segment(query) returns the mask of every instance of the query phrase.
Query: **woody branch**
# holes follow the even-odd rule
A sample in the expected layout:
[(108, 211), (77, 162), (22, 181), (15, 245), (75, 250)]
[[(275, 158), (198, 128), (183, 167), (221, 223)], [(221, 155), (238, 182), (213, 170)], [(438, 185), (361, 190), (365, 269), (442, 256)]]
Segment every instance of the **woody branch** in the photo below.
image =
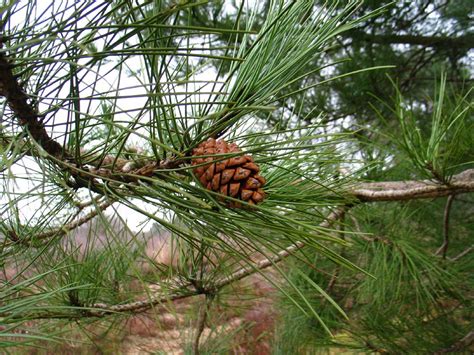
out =
[[(361, 183), (347, 192), (348, 198), (354, 201), (349, 205), (340, 207), (331, 212), (319, 226), (323, 228), (328, 228), (343, 217), (350, 208), (358, 204), (385, 201), (400, 201), (443, 197), (454, 193), (469, 192), (474, 192), (474, 169), (469, 169), (453, 177), (449, 185), (441, 185), (427, 180), (419, 181), (395, 181), (371, 183)], [(251, 264), (236, 270), (228, 276), (214, 282), (213, 289), (197, 288), (191, 283), (178, 280), (168, 280), (167, 287), (175, 291), (168, 292), (157, 292), (146, 300), (114, 305), (108, 304), (94, 304), (89, 306), (77, 313), (77, 317), (102, 317), (108, 315), (120, 313), (136, 313), (143, 312), (160, 304), (171, 301), (213, 292), (223, 287), (245, 278), (257, 272), (261, 272), (293, 255), (307, 245), (303, 241), (298, 241), (270, 257), (259, 260)], [(37, 314), (32, 318), (75, 318), (74, 314), (48, 312)]]

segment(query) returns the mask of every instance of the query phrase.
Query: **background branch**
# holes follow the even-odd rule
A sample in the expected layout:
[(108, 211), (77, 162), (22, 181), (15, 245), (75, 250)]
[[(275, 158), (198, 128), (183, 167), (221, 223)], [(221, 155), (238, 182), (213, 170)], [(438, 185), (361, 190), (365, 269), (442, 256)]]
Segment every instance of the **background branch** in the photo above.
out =
[(346, 37), (356, 37), (372, 43), (387, 44), (387, 43), (396, 44), (400, 44), (419, 45), (429, 47), (442, 47), (448, 49), (458, 48), (469, 49), (474, 47), (474, 36), (469, 34), (464, 36), (455, 37), (433, 36), (407, 35), (384, 35), (366, 34), (359, 31), (346, 32)]

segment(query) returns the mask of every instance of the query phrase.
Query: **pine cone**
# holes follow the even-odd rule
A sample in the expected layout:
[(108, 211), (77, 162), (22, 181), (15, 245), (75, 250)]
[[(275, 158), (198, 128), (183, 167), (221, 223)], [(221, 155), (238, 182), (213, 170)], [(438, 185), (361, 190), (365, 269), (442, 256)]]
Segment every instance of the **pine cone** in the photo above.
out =
[[(262, 188), (266, 182), (264, 178), (258, 174), (260, 169), (251, 156), (247, 155), (234, 156), (226, 159), (214, 156), (202, 158), (198, 156), (241, 152), (240, 148), (234, 143), (229, 144), (225, 141), (221, 139), (217, 140), (210, 138), (193, 150), (193, 156), (192, 165), (199, 165), (194, 169), (194, 173), (204, 187), (213, 191), (218, 191), (223, 195), (228, 196), (245, 201), (251, 205), (261, 203), (265, 197), (265, 193)], [(242, 207), (241, 203), (227, 201), (228, 206), (238, 208)], [(217, 162), (211, 163), (216, 160)]]

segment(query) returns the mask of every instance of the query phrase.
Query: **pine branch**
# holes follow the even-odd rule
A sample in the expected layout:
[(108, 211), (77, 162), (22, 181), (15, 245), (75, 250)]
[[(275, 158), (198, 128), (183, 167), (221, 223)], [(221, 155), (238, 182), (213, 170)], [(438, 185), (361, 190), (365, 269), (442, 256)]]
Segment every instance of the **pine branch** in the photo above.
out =
[[(44, 125), (41, 121), (37, 111), (28, 101), (29, 99), (27, 95), (22, 89), (13, 73), (14, 64), (10, 63), (4, 52), (0, 51), (0, 96), (5, 97), (11, 109), (18, 117), (18, 121), (21, 126), (26, 127), (31, 137), (35, 139), (46, 152), (55, 157), (60, 158), (69, 156), (62, 146), (51, 138), (46, 131)], [(3, 48), (2, 37), (0, 37), (0, 50)]]
[(435, 198), (447, 196), (460, 193), (474, 192), (474, 169), (469, 169), (453, 177), (449, 184), (442, 184), (433, 182), (429, 180), (417, 181), (393, 181), (370, 183), (363, 183), (353, 188), (350, 192), (353, 196), (362, 202), (391, 201), (396, 201), (417, 199), (426, 198)]
[[(250, 266), (239, 269), (229, 276), (214, 282), (211, 289), (207, 289), (202, 287), (196, 287), (194, 283), (190, 282), (183, 283), (180, 279), (167, 280), (167, 288), (177, 290), (172, 292), (157, 292), (147, 300), (118, 305), (111, 305), (100, 303), (95, 304), (82, 308), (80, 313), (82, 317), (103, 317), (110, 314), (125, 313), (131, 312), (136, 313), (143, 312), (160, 304), (190, 297), (202, 294), (215, 294), (216, 290), (242, 279), (257, 272), (260, 272), (270, 267), (292, 255), (297, 251), (305, 247), (305, 243), (301, 242), (296, 242), (291, 246), (281, 251), (272, 257), (261, 260)], [(319, 225), (323, 228), (328, 228), (345, 214), (347, 207), (343, 207), (336, 210), (327, 217), (325, 221)], [(32, 318), (36, 319), (53, 318), (63, 318), (65, 313), (45, 312), (32, 315)], [(0, 316), (7, 316), (1, 313)]]
[[(474, 192), (474, 168), (463, 172), (453, 177), (450, 185), (441, 185), (428, 181), (410, 181), (398, 182), (364, 183), (360, 185), (364, 188), (353, 190), (354, 197), (356, 197), (362, 202), (395, 201), (424, 198), (431, 198), (442, 197), (448, 195), (453, 191)], [(278, 252), (275, 256), (261, 260), (250, 266), (238, 270), (229, 276), (215, 282), (213, 286), (218, 289), (240, 280), (256, 272), (260, 272), (270, 267), (292, 255), (297, 251), (305, 247), (305, 242), (298, 241), (291, 246)], [(115, 312), (142, 311), (154, 306), (162, 302), (184, 298), (202, 293), (202, 291), (196, 289), (192, 284), (187, 285), (183, 285), (186, 290), (172, 295), (161, 295), (146, 301), (136, 302), (125, 305), (109, 306), (102, 304), (93, 305), (93, 308), (101, 308), (108, 312)], [(346, 206), (338, 209), (331, 213), (319, 226), (323, 228), (328, 228), (336, 221), (343, 217), (347, 210), (352, 206)], [(383, 187), (389, 190), (384, 192)]]
[[(24, 92), (13, 72), (15, 65), (11, 63), (5, 53), (0, 51), (0, 95), (6, 98), (7, 103), (18, 119), (19, 125), (26, 128), (30, 137), (34, 139), (39, 145), (43, 149), (52, 157), (54, 162), (69, 170), (72, 175), (77, 178), (78, 187), (88, 187), (89, 185), (83, 182), (84, 175), (88, 175), (88, 179), (101, 178), (113, 179), (119, 182), (127, 182), (136, 181), (141, 177), (148, 177), (153, 175), (156, 171), (176, 168), (182, 164), (182, 161), (167, 159), (159, 162), (155, 161), (149, 161), (144, 163), (139, 167), (132, 161), (108, 155), (100, 159), (100, 156), (93, 156), (88, 163), (94, 163), (98, 166), (89, 167), (81, 166), (67, 150), (49, 136), (36, 109), (29, 101), (28, 95)], [(1, 137), (2, 141), (2, 145), (7, 145), (12, 141), (7, 137)], [(3, 48), (2, 38), (0, 35), (0, 50)], [(34, 152), (27, 150), (26, 155), (34, 155)]]
[[(78, 165), (71, 156), (66, 160), (55, 160), (55, 162), (68, 169), (72, 175), (89, 175), (91, 179), (96, 178), (104, 178), (113, 179), (119, 182), (127, 182), (136, 181), (141, 177), (147, 177), (152, 176), (155, 172), (160, 171), (178, 168), (183, 164), (183, 161), (176, 159), (168, 159), (158, 162), (151, 159), (138, 161), (126, 159), (110, 154), (104, 156), (101, 154), (93, 154), (81, 149), (81, 157), (85, 162), (79, 169)], [(20, 151), (22, 155), (37, 157), (42, 156), (35, 149), (29, 146), (27, 140), (19, 140), (15, 137), (5, 136), (0, 136), (0, 147), (9, 147), (12, 152), (17, 146), (21, 146)], [(0, 79), (0, 85), (2, 80)]]
[[(192, 283), (179, 280), (168, 280), (167, 287), (176, 291), (166, 293), (158, 291), (155, 295), (146, 300), (117, 305), (111, 305), (99, 303), (81, 309), (81, 317), (102, 317), (111, 314), (131, 312), (135, 313), (142, 312), (162, 303), (181, 299), (201, 294), (211, 294), (222, 288), (257, 272), (261, 272), (292, 255), (306, 246), (304, 242), (298, 241), (289, 247), (282, 250), (271, 257), (263, 259), (243, 268), (237, 270), (230, 275), (213, 283), (212, 290), (196, 286)], [(440, 185), (427, 180), (417, 181), (362, 183), (360, 188), (353, 187), (352, 196), (358, 199), (360, 203), (386, 201), (402, 201), (414, 199), (443, 197), (454, 193), (467, 192), (474, 192), (474, 169), (470, 169), (452, 177), (450, 185)], [(319, 226), (323, 228), (327, 228), (344, 216), (347, 210), (357, 204), (353, 204), (339, 208), (330, 214)], [(64, 317), (64, 313), (41, 313), (33, 318), (59, 318)]]

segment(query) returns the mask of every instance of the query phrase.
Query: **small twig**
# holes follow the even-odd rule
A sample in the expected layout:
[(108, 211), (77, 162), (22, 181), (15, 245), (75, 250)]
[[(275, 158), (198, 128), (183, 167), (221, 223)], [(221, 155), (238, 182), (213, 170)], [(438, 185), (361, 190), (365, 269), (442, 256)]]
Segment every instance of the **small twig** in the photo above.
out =
[(442, 349), (435, 352), (434, 354), (455, 353), (457, 353), (464, 349), (468, 347), (473, 343), (474, 343), (474, 331), (471, 330), (468, 334), (458, 341), (454, 343), (454, 344), (447, 348)]
[(81, 211), (86, 208), (94, 204), (99, 203), (99, 201), (104, 197), (99, 195), (95, 197), (88, 201), (83, 202), (77, 201), (79, 202), (74, 202), (75, 206)]
[(442, 254), (442, 258), (446, 260), (446, 255), (449, 244), (449, 230), (450, 214), (453, 201), (454, 201), (455, 195), (449, 195), (447, 199), (447, 200), (444, 212), (443, 227), (443, 234), (444, 238), (443, 243), (440, 248), (436, 251), (435, 255), (439, 255)]
[(211, 294), (206, 294), (203, 302), (200, 306), (198, 317), (196, 325), (196, 331), (192, 346), (192, 355), (199, 355), (200, 351), (200, 340), (206, 324), (207, 318), (214, 296)]
[(72, 230), (77, 228), (82, 225), (86, 223), (98, 215), (98, 214), (106, 209), (116, 201), (108, 200), (99, 205), (92, 211), (83, 217), (78, 219), (63, 226), (33, 236), (27, 237), (28, 238), (18, 236), (15, 231), (11, 231), (8, 235), (9, 239), (16, 243), (20, 243), (26, 246), (31, 246), (33, 242), (51, 238), (55, 237), (64, 236)]
[(114, 203), (116, 201), (108, 200), (99, 205), (92, 211), (83, 217), (66, 225), (54, 230), (43, 233), (39, 235), (34, 238), (40, 240), (49, 238), (53, 236), (65, 235), (72, 230), (86, 223), (95, 217)]
[[(330, 293), (334, 287), (337, 281), (340, 272), (341, 266), (342, 265), (338, 264), (335, 269), (334, 273), (333, 273), (326, 289), (327, 293)], [(339, 225), (339, 234), (341, 239), (344, 240), (345, 238), (345, 229), (344, 225), (345, 215), (344, 213), (341, 217), (341, 222)], [(345, 258), (345, 248), (346, 250), (345, 244), (342, 248), (340, 255)], [(326, 299), (323, 300), (326, 301)]]
[[(216, 282), (216, 287), (220, 288), (234, 282), (242, 279), (245, 277), (274, 265), (279, 262), (292, 255), (297, 251), (305, 247), (305, 243), (301, 241), (296, 241), (293, 245), (278, 252), (275, 256), (267, 258), (255, 263), (255, 264), (238, 270), (227, 277)], [(341, 218), (349, 208), (347, 205), (332, 212), (319, 226), (323, 228), (329, 228), (333, 223)]]
[(452, 258), (449, 259), (449, 260), (454, 262), (457, 261), (474, 250), (474, 245), (473, 245), (463, 251), (456, 256)]

